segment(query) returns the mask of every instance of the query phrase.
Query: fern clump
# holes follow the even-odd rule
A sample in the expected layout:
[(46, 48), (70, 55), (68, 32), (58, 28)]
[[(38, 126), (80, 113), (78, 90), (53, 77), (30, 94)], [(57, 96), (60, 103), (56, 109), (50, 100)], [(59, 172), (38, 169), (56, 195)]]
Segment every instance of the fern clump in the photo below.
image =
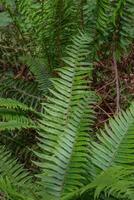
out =
[[(47, 102), (43, 104), (44, 112), (40, 114), (32, 108), (25, 105), (14, 100), (8, 99), (0, 99), (1, 110), (6, 109), (8, 114), (1, 115), (2, 119), (7, 123), (15, 119), (18, 125), (19, 120), (24, 122), (24, 117), (32, 123), (32, 129), (38, 129), (38, 147), (41, 149), (35, 150), (36, 159), (34, 162), (38, 168), (35, 178), (31, 182), (29, 176), (22, 166), (19, 165), (17, 161), (10, 158), (9, 152), (5, 151), (5, 147), (0, 148), (1, 153), (0, 174), (1, 172), (0, 183), (0, 189), (3, 195), (10, 199), (25, 199), (29, 200), (42, 199), (64, 200), (93, 198), (96, 199), (124, 199), (133, 200), (133, 140), (134, 108), (133, 103), (127, 111), (123, 111), (112, 119), (110, 119), (109, 124), (105, 124), (104, 129), (100, 130), (101, 134), (98, 135), (98, 140), (94, 139), (93, 135), (94, 113), (93, 106), (96, 100), (95, 93), (89, 90), (89, 80), (91, 76), (92, 66), (88, 60), (89, 52), (88, 47), (90, 40), (86, 34), (80, 33), (74, 40), (72, 45), (67, 48), (67, 56), (63, 58), (66, 67), (58, 69), (59, 77), (52, 79), (53, 86), (50, 90), (50, 94), (47, 98)], [(37, 118), (36, 127), (33, 123), (32, 116)], [(16, 125), (12, 124), (12, 129), (17, 129)], [(18, 119), (13, 113), (19, 113)]]
[[(133, 46), (134, 32), (133, 22), (134, 18), (134, 2), (131, 0), (98, 0), (94, 1), (88, 0), (52, 0), (43, 0), (39, 1), (31, 0), (1, 0), (0, 27), (1, 32), (0, 35), (0, 106), (0, 199), (13, 200), (85, 200), (89, 199), (102, 200), (134, 200), (134, 170), (133, 166), (134, 162), (134, 103), (125, 111), (119, 112), (121, 99), (122, 90), (120, 91), (121, 80), (119, 68), (122, 60), (127, 58)], [(98, 103), (96, 106), (97, 96), (93, 91), (94, 85), (98, 84), (106, 67), (106, 76), (110, 74), (113, 79), (111, 83), (103, 81), (103, 85), (95, 91), (106, 90), (108, 96), (107, 86), (115, 83), (116, 89), (112, 89), (116, 106), (116, 115), (110, 118), (101, 129), (96, 128), (95, 108), (99, 108)], [(106, 111), (101, 108), (99, 109), (109, 116)], [(111, 104), (106, 106), (111, 110)], [(93, 79), (95, 83), (91, 83)]]

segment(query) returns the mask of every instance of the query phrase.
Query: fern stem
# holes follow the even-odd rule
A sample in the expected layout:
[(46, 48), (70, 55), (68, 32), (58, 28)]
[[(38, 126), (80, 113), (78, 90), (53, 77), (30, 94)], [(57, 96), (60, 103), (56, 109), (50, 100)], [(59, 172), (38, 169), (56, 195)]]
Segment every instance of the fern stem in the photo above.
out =
[(82, 30), (84, 27), (84, 15), (83, 11), (84, 1), (86, 0), (81, 0), (80, 3), (80, 7), (79, 5), (80, 9), (80, 26)]
[(118, 69), (117, 62), (116, 58), (115, 51), (113, 51), (113, 66), (115, 73), (116, 88), (116, 112), (117, 114), (120, 110), (120, 91), (119, 80)]

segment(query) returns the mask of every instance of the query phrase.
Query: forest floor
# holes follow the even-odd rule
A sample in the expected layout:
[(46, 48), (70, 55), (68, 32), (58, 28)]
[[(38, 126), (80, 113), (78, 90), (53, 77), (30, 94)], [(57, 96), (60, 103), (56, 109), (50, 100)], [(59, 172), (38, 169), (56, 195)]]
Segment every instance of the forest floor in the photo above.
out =
[[(118, 76), (116, 78), (116, 75), (112, 61), (106, 61), (98, 63), (97, 64), (94, 70), (93, 84), (93, 88), (96, 92), (100, 98), (100, 99), (99, 103), (95, 106), (95, 108), (97, 115), (97, 123), (96, 127), (98, 128), (102, 126), (108, 119), (122, 109), (126, 109), (130, 104), (132, 101), (134, 97), (134, 52), (133, 50), (129, 57), (125, 58), (119, 63), (117, 63)], [(119, 84), (117, 89), (117, 80)], [(117, 102), (117, 98), (119, 98), (119, 102)]]

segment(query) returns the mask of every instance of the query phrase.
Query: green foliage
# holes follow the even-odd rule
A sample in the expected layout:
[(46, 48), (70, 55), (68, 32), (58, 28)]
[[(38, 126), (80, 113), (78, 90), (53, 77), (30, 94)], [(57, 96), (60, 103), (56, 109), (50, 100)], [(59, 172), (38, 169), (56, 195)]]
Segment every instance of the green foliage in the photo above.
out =
[[(88, 174), (88, 153), (87, 149), (89, 146), (89, 135), (88, 131), (92, 125), (92, 121), (93, 115), (90, 107), (93, 102), (93, 94), (86, 91), (88, 87), (88, 81), (83, 79), (87, 79), (92, 68), (88, 68), (88, 63), (83, 62), (87, 53), (88, 38), (84, 34), (74, 39), (74, 43), (71, 47), (69, 52), (67, 49), (68, 57), (63, 59), (65, 63), (69, 67), (65, 67), (58, 70), (60, 78), (54, 79), (53, 81), (55, 89), (50, 92), (54, 95), (48, 98), (48, 103), (44, 106), (45, 112), (42, 122), (41, 120), (41, 130), (38, 134), (41, 136), (39, 145), (42, 149), (42, 153), (37, 154), (42, 160), (39, 166), (43, 167), (40, 176), (43, 188), (43, 192), (42, 197), (45, 194), (46, 199), (50, 198), (54, 199), (58, 199), (62, 197), (66, 193), (72, 190), (76, 189), (80, 187), (87, 182), (86, 178), (86, 174)], [(91, 115), (91, 118), (87, 118)]]
[[(21, 61), (29, 67), (30, 72), (34, 75), (35, 79), (35, 81), (38, 85), (38, 90), (40, 90), (42, 94), (43, 97), (43, 95), (45, 96), (48, 92), (48, 88), (50, 88), (52, 84), (51, 83), (50, 79), (51, 75), (50, 71), (44, 66), (44, 62), (45, 62), (43, 59), (30, 57), (24, 57), (20, 58)], [(40, 94), (35, 95), (38, 97), (39, 95)], [(26, 88), (28, 87), (23, 87)], [(32, 92), (33, 94), (33, 91)], [(37, 91), (36, 92), (37, 94)]]
[[(86, 193), (90, 191), (95, 190), (94, 193), (94, 199), (99, 199), (100, 197), (100, 195), (103, 191), (105, 194), (105, 198), (107, 199), (111, 194), (114, 198), (115, 197), (118, 199), (132, 199), (134, 198), (133, 187), (133, 177), (132, 175), (134, 171), (133, 172), (133, 168), (126, 168), (119, 166), (115, 166), (117, 167), (111, 167), (101, 173), (96, 177), (94, 181), (81, 190), (81, 195), (86, 192)], [(111, 198), (112, 200), (112, 197)]]
[(130, 166), (133, 162), (133, 143), (134, 123), (134, 112), (133, 114), (134, 108), (134, 104), (132, 104), (130, 108), (125, 112), (120, 113), (119, 115), (112, 119), (110, 119), (109, 124), (105, 124), (105, 126), (104, 130), (100, 130), (101, 134), (98, 134), (98, 141), (101, 141), (92, 143), (92, 161), (99, 169), (104, 170), (105, 170), (110, 167), (116, 165), (126, 166)]
[[(10, 130), (24, 128), (35, 128), (34, 117), (32, 121), (32, 115), (38, 116), (39, 114), (31, 108), (30, 108), (23, 104), (14, 100), (10, 99), (2, 99), (1, 97), (0, 102), (0, 118), (1, 120), (0, 125), (0, 129), (1, 131), (6, 130)], [(29, 112), (29, 117), (28, 115)]]
[[(11, 200), (72, 200), (88, 199), (111, 200), (130, 200), (134, 199), (134, 194), (133, 183), (134, 177), (133, 166), (134, 160), (133, 156), (134, 110), (134, 104), (132, 103), (129, 109), (120, 113), (105, 124), (103, 129), (97, 131), (97, 138), (94, 127), (95, 115), (93, 107), (97, 99), (91, 89), (91, 84), (93, 63), (98, 59), (111, 57), (114, 53), (116, 59), (120, 60), (124, 55), (128, 54), (133, 44), (134, 34), (133, 36), (134, 4), (132, 0), (120, 0), (116, 1), (104, 0), (88, 1), (80, 0), (44, 0), (40, 1), (26, 0), (0, 0), (3, 10), (0, 14), (0, 60), (1, 72), (0, 89), (0, 158), (0, 198)], [(32, 179), (22, 165), (19, 164), (6, 149), (10, 150), (15, 155), (24, 163), (20, 157), (21, 153), (23, 158), (28, 149), (31, 155), (35, 151), (36, 158), (33, 163), (37, 166), (24, 166), (33, 171)], [(36, 142), (37, 129), (38, 131), (38, 146)], [(58, 71), (52, 71), (57, 67)]]
[(5, 150), (6, 149), (2, 146), (0, 146), (0, 186), (1, 196), (3, 192), (3, 194), (6, 199), (7, 196), (7, 199), (20, 200), (26, 199), (28, 200), (32, 200), (32, 190), (34, 190), (31, 178), (29, 174), (26, 170), (24, 170), (22, 165), (18, 164), (16, 160), (11, 158), (11, 156), (9, 152)]
[(28, 1), (28, 0), (15, 1), (15, 7), (9, 6), (5, 0), (2, 0), (3, 3), (10, 15), (12, 20), (18, 31), (23, 40), (22, 43), (24, 43), (27, 41), (30, 48), (30, 53), (35, 55), (39, 54), (39, 57), (44, 57), (47, 65), (51, 68), (59, 65), (62, 55), (62, 49), (65, 49), (66, 45), (70, 40), (70, 34), (74, 35), (78, 30), (78, 25), (79, 23), (77, 19), (77, 9), (76, 5), (77, 5), (75, 1), (69, 1), (67, 2), (63, 0), (50, 1), (50, 0), (38, 2), (36, 0), (33, 4), (33, 0)]
[[(105, 54), (108, 46), (110, 45), (110, 53), (112, 48), (116, 51), (118, 58), (129, 52), (128, 51), (128, 47), (131, 47), (133, 39), (134, 39), (133, 30), (134, 29), (133, 24), (134, 14), (133, 10), (134, 5), (132, 0), (120, 0), (116, 1), (104, 0), (99, 0), (93, 1), (89, 0), (86, 2), (82, 0), (77, 1), (73, 0), (74, 1), (54, 0), (53, 2), (50, 0), (43, 1), (23, 0), (15, 1), (11, 4), (5, 0), (1, 0), (5, 8), (7, 14), (8, 12), (12, 21), (15, 26), (14, 32), (17, 29), (17, 35), (16, 40), (21, 40), (21, 44), (25, 47), (28, 54), (37, 55), (37, 54), (45, 59), (45, 64), (51, 69), (56, 66), (64, 64), (61, 61), (62, 56), (64, 55), (66, 46), (70, 43), (72, 36), (76, 35), (79, 29), (84, 29), (88, 31), (92, 35), (94, 42), (97, 46), (97, 53), (103, 45), (103, 50)], [(111, 41), (109, 44), (109, 40)]]
[[(34, 77), (38, 77), (34, 80), (32, 77), (32, 75), (27, 75), (27, 76), (31, 76), (32, 79), (30, 81), (29, 77), (27, 77), (27, 80), (24, 79), (18, 76), (14, 77), (14, 75), (9, 73), (3, 76), (3, 74), (2, 74), (0, 82), (0, 96), (4, 98), (11, 98), (15, 100), (19, 101), (26, 104), (32, 108), (38, 111), (42, 111), (42, 107), (41, 103), (43, 100), (43, 99), (48, 92), (48, 88), (51, 84), (50, 85), (50, 80), (47, 78), (49, 77), (48, 73), (44, 71), (43, 67), (41, 64), (37, 65), (35, 63), (28, 66), (30, 66), (30, 70), (34, 75), (36, 72), (36, 76)], [(37, 69), (36, 68), (35, 70), (36, 66), (40, 66)]]
[[(99, 136), (99, 141), (95, 143), (92, 137), (92, 129), (94, 114), (92, 108), (95, 98), (94, 94), (88, 91), (88, 79), (91, 75), (91, 68), (89, 68), (90, 63), (87, 62), (89, 38), (85, 35), (81, 33), (81, 35), (76, 37), (73, 44), (69, 47), (70, 52), (67, 47), (67, 56), (63, 59), (66, 66), (58, 70), (60, 77), (53, 80), (54, 89), (51, 90), (51, 96), (47, 98), (48, 102), (44, 106), (45, 113), (43, 114), (39, 124), (39, 146), (41, 149), (40, 153), (36, 151), (36, 155), (40, 162), (35, 162), (41, 170), (37, 175), (38, 180), (35, 184), (37, 189), (28, 194), (27, 199), (33, 200), (38, 198), (43, 199), (65, 200), (91, 197), (97, 199), (110, 199), (133, 199), (133, 167), (130, 166), (133, 162), (133, 117), (134, 108), (133, 104), (127, 111), (120, 114), (113, 119), (110, 119), (109, 125), (105, 125), (105, 131), (101, 131), (103, 136)], [(26, 189), (23, 191), (22, 183), (18, 193), (18, 186), (15, 179), (12, 180), (12, 172), (10, 175), (10, 171), (8, 168), (9, 176), (7, 172), (6, 177), (3, 174), (0, 182), (1, 191), (10, 198), (26, 199), (24, 197), (30, 187), (25, 184)], [(1, 105), (10, 109), (19, 109), (25, 111), (31, 111), (37, 113), (31, 108), (7, 99), (4, 103), (1, 99)], [(18, 164), (15, 162), (11, 167), (8, 163), (12, 163), (2, 150), (1, 154), (2, 165), (0, 168), (6, 170), (6, 166), (6, 163), (14, 173), (14, 166), (15, 168), (15, 174), (18, 178), (17, 174)], [(129, 160), (125, 157), (128, 156)], [(104, 133), (106, 130), (107, 134)], [(27, 177), (27, 175), (22, 177)]]
[(107, 30), (108, 22), (109, 24), (109, 19), (110, 15), (109, 17), (110, 11), (110, 1), (108, 0), (97, 0), (97, 4), (96, 7), (97, 5), (96, 11), (97, 9), (97, 17), (96, 26), (98, 31), (103, 33)]
[(0, 27), (6, 26), (9, 25), (12, 21), (8, 13), (7, 12), (4, 12), (0, 13)]
[[(36, 132), (31, 130), (37, 130), (37, 120), (41, 118), (41, 114), (35, 111), (32, 107), (28, 107), (28, 106), (24, 104), (12, 99), (8, 99), (0, 98), (0, 144), (4, 144), (7, 145), (8, 143), (8, 149), (11, 149), (15, 155), (19, 155), (19, 159), (21, 160), (23, 159), (25, 163), (27, 159), (34, 156), (33, 155), (30, 146), (35, 146), (33, 145), (32, 145), (28, 146), (28, 144), (27, 140), (30, 139), (31, 141), (31, 134), (30, 132), (36, 133)], [(34, 134), (32, 137), (33, 144), (34, 144)], [(27, 135), (25, 132), (26, 128), (27, 130)]]
[(133, 13), (134, 6), (134, 2), (131, 0), (122, 0), (124, 1), (119, 0), (115, 3), (113, 3), (113, 4), (112, 22), (114, 26), (114, 31), (112, 35), (113, 35), (113, 41), (114, 47), (116, 51), (117, 55), (117, 58), (119, 58), (123, 55), (121, 54), (128, 54), (129, 52), (128, 48), (132, 46), (132, 44), (134, 37), (133, 31), (134, 29), (133, 23), (134, 17), (134, 11)]

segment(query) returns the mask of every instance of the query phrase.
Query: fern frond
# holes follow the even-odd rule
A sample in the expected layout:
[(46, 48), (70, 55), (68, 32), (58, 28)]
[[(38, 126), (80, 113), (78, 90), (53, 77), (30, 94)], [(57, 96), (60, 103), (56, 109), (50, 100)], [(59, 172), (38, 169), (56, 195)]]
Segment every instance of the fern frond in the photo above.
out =
[(128, 47), (131, 45), (134, 38), (134, 27), (133, 23), (134, 17), (134, 2), (131, 0), (126, 0), (126, 4), (125, 4), (123, 13), (121, 17), (121, 25), (122, 27), (120, 33), (121, 37), (120, 39), (121, 47), (126, 51), (124, 52), (128, 52)]
[(0, 98), (0, 129), (1, 131), (6, 130), (11, 130), (25, 128), (35, 128), (35, 126), (34, 117), (32, 120), (32, 115), (37, 117), (38, 115), (39, 117), (39, 113), (38, 113), (31, 108), (30, 108), (24, 104), (21, 103), (11, 99), (8, 99)]
[(27, 194), (22, 193), (19, 191), (17, 191), (17, 188), (13, 186), (11, 182), (7, 177), (3, 179), (4, 178), (0, 177), (0, 186), (1, 200), (5, 199), (8, 200), (12, 199), (15, 200), (33, 200), (33, 198), (26, 196), (25, 195)]
[[(88, 171), (89, 153), (87, 150), (89, 147), (89, 142), (88, 125), (93, 123), (92, 122), (88, 123), (87, 118), (88, 113), (86, 109), (89, 109), (89, 102), (83, 102), (79, 107), (73, 110), (73, 113), (68, 120), (67, 124), (62, 124), (62, 128), (57, 122), (47, 122), (48, 126), (51, 126), (49, 132), (50, 136), (41, 134), (45, 138), (44, 143), (42, 143), (42, 139), (40, 139), (41, 143), (39, 146), (44, 150), (45, 154), (37, 154), (41, 159), (45, 159), (43, 163), (38, 166), (43, 167), (43, 172), (40, 176), (40, 179), (42, 179), (42, 183), (45, 187), (45, 192), (54, 197), (58, 199), (70, 191), (75, 190), (83, 186), (87, 181), (86, 176), (88, 175)], [(55, 124), (55, 135), (52, 134), (54, 124), (57, 123), (57, 127)], [(41, 126), (42, 130), (46, 130), (49, 128)], [(56, 141), (56, 131), (59, 135), (59, 139), (58, 137)], [(87, 105), (81, 105), (86, 104)]]
[(26, 198), (28, 200), (33, 199), (29, 197), (31, 196), (32, 198), (32, 194), (31, 192), (33, 188), (32, 180), (31, 177), (27, 171), (23, 169), (22, 165), (18, 164), (16, 160), (12, 158), (11, 157), (10, 153), (7, 151), (6, 151), (5, 147), (1, 146), (0, 147), (0, 191), (3, 192), (8, 197), (12, 199), (12, 198), (17, 200), (18, 199), (24, 199)]
[(101, 193), (103, 193), (105, 194), (105, 198), (103, 199), (106, 199), (111, 196), (111, 197), (115, 197), (118, 199), (131, 200), (134, 198), (133, 185), (134, 176), (133, 175), (134, 171), (133, 167), (126, 168), (124, 167), (119, 166), (115, 166), (109, 168), (105, 171), (98, 175), (94, 181), (88, 185), (84, 187), (83, 188), (80, 193), (82, 195), (90, 191), (95, 190), (94, 193), (94, 199), (100, 199)]
[(0, 165), (0, 171), (1, 175), (3, 178), (7, 177), (12, 180), (13, 184), (16, 184), (21, 186), (22, 183), (23, 187), (25, 183), (29, 182), (30, 176), (26, 176), (29, 174), (25, 172), (24, 171), (21, 165), (17, 164), (16, 160), (12, 159), (10, 153), (4, 149), (6, 148), (1, 146), (0, 147), (0, 156), (1, 160)]
[(50, 75), (50, 70), (48, 69), (44, 66), (45, 60), (40, 58), (36, 58), (25, 56), (20, 58), (22, 62), (28, 66), (30, 72), (34, 75), (35, 79), (35, 83), (36, 82), (38, 83), (38, 87), (41, 92), (42, 90), (42, 97), (43, 95), (45, 96), (48, 92), (48, 90), (51, 86), (52, 85), (50, 80), (51, 74)]
[(134, 29), (133, 23), (134, 17), (134, 2), (131, 0), (118, 0), (118, 1), (113, 3), (113, 8), (112, 21), (114, 25), (113, 30), (113, 41), (117, 54), (118, 57), (120, 58), (122, 55), (123, 53), (124, 55), (127, 54), (131, 50), (132, 42), (134, 38), (134, 33), (133, 35)]
[(34, 111), (35, 110), (31, 108), (22, 103), (15, 100), (9, 98), (5, 99), (4, 98), (0, 98), (0, 107), (2, 107), (10, 109), (19, 109), (23, 111), (29, 111), (37, 113)]
[(134, 137), (134, 104), (132, 104), (130, 108), (125, 112), (125, 111), (121, 112), (118, 116), (116, 116), (112, 119), (109, 120), (109, 124), (105, 124), (105, 126), (104, 130), (101, 130), (101, 135), (99, 134), (97, 135), (99, 142), (93, 142), (92, 145), (92, 161), (97, 167), (98, 168), (102, 170), (105, 170), (110, 167), (116, 165), (124, 166), (128, 166), (133, 165), (134, 159), (133, 155), (134, 151), (133, 149)]
[[(95, 26), (96, 20), (96, 16), (94, 14), (96, 11), (96, 3), (97, 3), (96, 1), (88, 0), (87, 1), (87, 2), (84, 7), (83, 11), (84, 15), (85, 26), (87, 31), (88, 31), (90, 27), (90, 30), (91, 28), (92, 31)], [(89, 33), (93, 34), (92, 32)]]
[(34, 110), (41, 111), (42, 109), (41, 103), (43, 100), (43, 95), (41, 89), (40, 91), (38, 85), (34, 80), (33, 82), (29, 81), (27, 81), (20, 79), (14, 79), (14, 77), (12, 76), (8, 76), (8, 75), (3, 79), (1, 79), (0, 84), (0, 96), (3, 98), (11, 98), (15, 100), (19, 101), (34, 109)]
[[(41, 122), (39, 136), (40, 134), (40, 142), (39, 146), (42, 148), (42, 153), (36, 153), (38, 157), (43, 161), (38, 165), (42, 168), (42, 172), (39, 176), (41, 180), (43, 189), (46, 199), (50, 197), (56, 199), (61, 199), (64, 194), (71, 190), (75, 190), (83, 185), (87, 181), (86, 176), (84, 177), (88, 172), (89, 155), (87, 149), (89, 145), (89, 133), (90, 127), (92, 123), (92, 118), (93, 114), (92, 111), (91, 106), (93, 102), (93, 94), (88, 92), (88, 83), (87, 79), (91, 70), (90, 68), (85, 65), (89, 65), (84, 61), (87, 55), (88, 40), (86, 36), (82, 34), (82, 35), (74, 39), (74, 44), (69, 48), (67, 50), (68, 57), (64, 58), (67, 67), (62, 68), (58, 69), (60, 78), (53, 80), (55, 90), (50, 90), (53, 96), (48, 98), (48, 102), (45, 106), (45, 111), (44, 118)], [(91, 116), (89, 120), (88, 115)]]
[(16, 0), (16, 12), (20, 14), (15, 16), (18, 23), (20, 29), (24, 37), (29, 37), (30, 40), (29, 45), (35, 47), (32, 50), (33, 54), (39, 54), (40, 56), (45, 58), (45, 63), (51, 68), (57, 66), (60, 62), (66, 46), (71, 40), (72, 36), (77, 34), (79, 26), (77, 14), (78, 7), (75, 5), (79, 4), (75, 1), (67, 0), (69, 1), (59, 0), (54, 1), (48, 0), (39, 2), (30, 0), (31, 1), (25, 0)]
[(67, 195), (62, 198), (62, 200), (69, 200), (82, 199), (86, 199), (105, 200), (120, 200), (118, 199), (127, 200), (132, 200), (134, 197), (133, 186), (134, 174), (134, 168), (132, 167), (127, 167), (129, 168), (118, 166), (113, 166), (115, 167), (111, 167), (100, 173), (93, 181), (79, 189), (79, 190), (68, 193)]
[(97, 14), (96, 27), (98, 30), (99, 31), (103, 33), (105, 33), (107, 29), (108, 25), (110, 21), (110, 15), (109, 17), (110, 9), (110, 1), (108, 0), (97, 0), (96, 8)]

